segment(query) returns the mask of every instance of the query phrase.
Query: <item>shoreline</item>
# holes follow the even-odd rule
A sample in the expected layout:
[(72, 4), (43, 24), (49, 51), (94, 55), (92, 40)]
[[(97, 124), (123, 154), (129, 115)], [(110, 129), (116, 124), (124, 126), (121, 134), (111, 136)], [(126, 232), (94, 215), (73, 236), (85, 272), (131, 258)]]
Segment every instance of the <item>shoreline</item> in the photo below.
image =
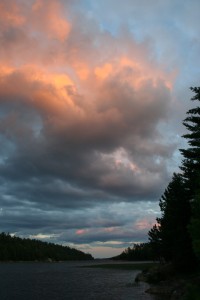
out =
[[(159, 265), (155, 267), (151, 268), (147, 271), (143, 271), (139, 273), (136, 277), (135, 282), (147, 282), (150, 286), (150, 288), (146, 290), (146, 293), (156, 296), (160, 297), (164, 300), (185, 300), (189, 299), (200, 300), (200, 293), (199, 295), (200, 290), (198, 290), (200, 286), (200, 275), (198, 272), (188, 273), (178, 273), (173, 269), (172, 265), (168, 264), (169, 265)], [(190, 298), (190, 295), (194, 294), (199, 298)]]

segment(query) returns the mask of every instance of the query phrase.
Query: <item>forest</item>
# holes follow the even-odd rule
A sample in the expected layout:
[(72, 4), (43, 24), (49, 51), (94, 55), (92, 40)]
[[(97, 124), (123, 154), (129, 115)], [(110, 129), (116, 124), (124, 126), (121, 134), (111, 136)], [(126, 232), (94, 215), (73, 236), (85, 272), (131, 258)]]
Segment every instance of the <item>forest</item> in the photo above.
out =
[(120, 255), (111, 258), (114, 260), (118, 260), (135, 261), (143, 261), (154, 260), (155, 258), (153, 251), (153, 249), (150, 243), (134, 243), (132, 247), (129, 247), (123, 251)]
[(35, 239), (23, 238), (18, 237), (2, 232), (0, 235), (0, 261), (45, 261), (49, 262), (54, 261), (82, 260), (92, 260), (93, 258), (91, 254), (87, 254), (79, 250), (65, 246), (59, 245), (52, 243), (43, 242)]

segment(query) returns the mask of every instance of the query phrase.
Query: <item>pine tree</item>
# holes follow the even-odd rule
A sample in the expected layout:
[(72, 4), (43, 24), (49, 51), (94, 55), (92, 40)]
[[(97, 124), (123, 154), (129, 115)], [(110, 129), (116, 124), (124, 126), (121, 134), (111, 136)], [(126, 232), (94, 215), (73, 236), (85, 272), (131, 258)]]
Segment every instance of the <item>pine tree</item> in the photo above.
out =
[[(188, 140), (189, 147), (186, 149), (179, 149), (184, 158), (181, 166), (182, 174), (175, 174), (164, 193), (160, 201), (160, 207), (162, 214), (161, 218), (157, 218), (158, 226), (149, 231), (150, 242), (155, 244), (166, 261), (172, 261), (179, 270), (182, 268), (194, 268), (196, 261), (194, 254), (200, 259), (200, 177), (198, 176), (200, 173), (200, 107), (198, 106), (189, 110), (186, 119), (182, 122), (189, 132), (182, 137)], [(195, 94), (191, 101), (200, 101), (200, 87), (190, 88)]]
[(194, 252), (196, 256), (200, 263), (200, 189), (196, 194), (194, 203), (193, 204), (193, 214), (189, 228), (190, 233), (192, 238), (192, 245), (193, 243)]
[(162, 262), (164, 258), (162, 248), (162, 242), (160, 226), (161, 225), (155, 224), (150, 230), (148, 233), (149, 237), (149, 242), (153, 252), (153, 255), (154, 259), (159, 261)]
[[(189, 229), (192, 239), (195, 254), (200, 260), (200, 175), (199, 177), (200, 171), (200, 105), (195, 108), (191, 109), (187, 112), (187, 117), (183, 123), (189, 132), (182, 137), (188, 140), (189, 148), (180, 150), (184, 157), (182, 168), (185, 181), (187, 189), (187, 195), (190, 200), (192, 208), (192, 215), (190, 224)], [(191, 89), (195, 94), (191, 100), (194, 101), (200, 101), (200, 87), (195, 87)]]
[[(179, 149), (184, 158), (182, 162), (181, 170), (183, 171), (183, 176), (185, 180), (186, 187), (188, 195), (191, 201), (194, 199), (196, 190), (199, 188), (199, 179), (197, 175), (200, 170), (200, 108), (198, 105), (196, 108), (190, 109), (187, 113), (187, 118), (182, 122), (186, 128), (190, 132), (182, 136), (188, 140), (189, 147), (186, 149)], [(200, 101), (200, 87), (195, 87), (190, 89), (195, 93), (195, 96), (190, 99), (193, 101)]]
[(184, 180), (180, 174), (174, 174), (172, 179), (161, 198), (159, 205), (162, 213), (161, 217), (157, 219), (158, 226), (154, 226), (152, 230), (150, 230), (149, 235), (152, 246), (157, 246), (157, 251), (163, 259), (167, 262), (171, 261), (177, 269), (182, 269), (187, 268), (193, 265), (194, 258), (191, 239), (187, 228), (190, 221), (191, 213), (190, 204), (186, 195), (185, 191)]

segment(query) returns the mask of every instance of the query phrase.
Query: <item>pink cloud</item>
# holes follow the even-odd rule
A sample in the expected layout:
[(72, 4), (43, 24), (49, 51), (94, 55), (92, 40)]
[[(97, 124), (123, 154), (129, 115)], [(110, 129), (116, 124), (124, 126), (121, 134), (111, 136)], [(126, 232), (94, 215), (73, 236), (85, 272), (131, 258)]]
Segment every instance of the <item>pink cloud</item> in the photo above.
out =
[(137, 231), (138, 230), (145, 230), (147, 231), (151, 229), (155, 222), (155, 220), (153, 221), (154, 220), (150, 220), (146, 218), (140, 220), (138, 220), (135, 225)]
[(2, 0), (0, 4), (0, 24), (7, 27), (8, 26), (17, 27), (21, 26), (25, 23), (26, 19), (26, 18), (22, 13), (20, 7), (15, 1), (9, 0)]
[(83, 235), (87, 233), (88, 233), (89, 230), (87, 229), (78, 229), (80, 230), (76, 230), (76, 235)]

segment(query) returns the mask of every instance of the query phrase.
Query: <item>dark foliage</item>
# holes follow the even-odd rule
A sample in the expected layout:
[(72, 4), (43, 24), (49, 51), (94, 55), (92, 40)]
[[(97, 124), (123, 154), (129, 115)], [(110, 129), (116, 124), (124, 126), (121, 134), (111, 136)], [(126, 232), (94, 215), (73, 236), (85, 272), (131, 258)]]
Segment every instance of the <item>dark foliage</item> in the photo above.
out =
[[(199, 262), (200, 262), (200, 190), (198, 190), (195, 196), (194, 201), (192, 205), (192, 208), (193, 212), (191, 222), (189, 226), (189, 229), (192, 239), (193, 246), (194, 252)], [(200, 176), (199, 177), (200, 179)]]
[[(189, 147), (186, 149), (179, 149), (184, 158), (182, 162), (182, 166), (180, 167), (183, 172), (183, 177), (185, 181), (186, 192), (188, 197), (190, 201), (194, 200), (196, 192), (200, 187), (199, 177), (200, 167), (200, 107), (198, 107), (191, 109), (187, 112), (187, 116), (183, 123), (189, 132), (183, 136), (188, 141)], [(196, 95), (190, 100), (195, 101), (197, 100), (200, 101), (200, 87), (190, 88)]]
[(148, 243), (142, 243), (140, 244), (134, 244), (132, 248), (129, 247), (123, 251), (120, 255), (114, 257), (111, 259), (117, 260), (121, 260), (136, 261), (140, 261), (153, 260), (154, 258), (153, 250), (151, 245)]
[(82, 251), (65, 246), (44, 242), (38, 240), (32, 239), (24, 239), (14, 236), (12, 236), (3, 232), (0, 235), (0, 261), (56, 261), (79, 260), (90, 260), (94, 258), (90, 254), (86, 254)]
[(158, 253), (157, 253), (162, 261), (162, 257), (166, 262), (172, 261), (176, 268), (180, 269), (183, 268), (189, 268), (193, 266), (195, 262), (195, 259), (193, 251), (191, 238), (188, 229), (188, 225), (190, 221), (191, 215), (191, 205), (187, 197), (187, 193), (185, 193), (185, 184), (183, 179), (180, 174), (174, 174), (172, 180), (169, 184), (167, 188), (161, 198), (159, 203), (162, 214), (160, 218), (157, 218), (158, 225), (149, 232), (149, 237), (150, 241)]
[[(183, 156), (183, 160), (180, 168), (183, 172), (180, 174), (174, 174), (172, 179), (165, 191), (160, 200), (161, 217), (157, 219), (157, 224), (149, 232), (149, 239), (153, 249), (158, 258), (162, 259), (165, 261), (172, 262), (175, 268), (179, 270), (194, 270), (197, 265), (197, 258), (200, 258), (200, 192), (200, 176), (199, 178), (200, 170), (200, 107), (198, 107), (191, 109), (187, 112), (187, 116), (183, 123), (189, 132), (183, 136), (188, 142), (189, 148), (180, 150)], [(196, 100), (200, 101), (200, 87), (190, 88), (196, 95), (191, 99), (192, 101)]]
[(153, 253), (154, 259), (160, 261), (161, 263), (163, 259), (162, 248), (162, 243), (161, 232), (159, 227), (158, 224), (155, 224), (149, 232), (148, 235), (149, 235), (149, 239), (150, 243)]

